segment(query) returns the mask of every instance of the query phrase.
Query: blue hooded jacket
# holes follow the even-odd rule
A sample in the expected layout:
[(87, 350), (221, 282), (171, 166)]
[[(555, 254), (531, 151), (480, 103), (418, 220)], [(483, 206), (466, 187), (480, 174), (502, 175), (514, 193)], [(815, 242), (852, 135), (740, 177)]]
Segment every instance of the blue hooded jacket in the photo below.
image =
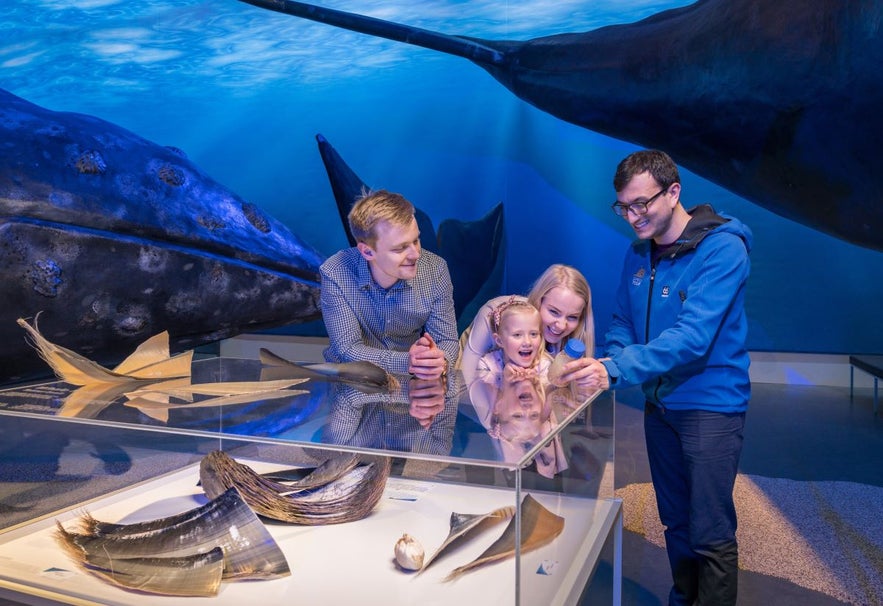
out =
[(608, 359), (603, 361), (610, 376), (612, 389), (640, 383), (647, 401), (671, 410), (704, 410), (728, 413), (745, 412), (750, 397), (749, 356), (745, 345), (748, 327), (744, 307), (745, 288), (750, 269), (749, 253), (752, 240), (751, 230), (737, 219), (717, 214), (708, 204), (688, 211), (691, 217), (683, 234), (653, 266), (651, 262), (652, 242), (644, 239), (633, 243), (626, 255), (612, 322), (605, 339)]

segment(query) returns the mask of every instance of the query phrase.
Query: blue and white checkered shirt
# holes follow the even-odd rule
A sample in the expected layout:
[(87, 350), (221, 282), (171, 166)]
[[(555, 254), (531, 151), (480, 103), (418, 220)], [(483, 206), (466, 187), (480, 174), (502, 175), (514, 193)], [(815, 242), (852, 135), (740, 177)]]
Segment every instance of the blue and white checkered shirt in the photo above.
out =
[(324, 352), (325, 361), (338, 363), (362, 360), (372, 362), (392, 373), (407, 374), (409, 366), (409, 349), (423, 333), (429, 333), (444, 352), (451, 369), (457, 359), (459, 348), (452, 284), (446, 262), (441, 257), (424, 250), (418, 260), (415, 279), (399, 280), (388, 289), (381, 288), (373, 279), (369, 266), (356, 247), (340, 250), (321, 265), (321, 308), (330, 343)]

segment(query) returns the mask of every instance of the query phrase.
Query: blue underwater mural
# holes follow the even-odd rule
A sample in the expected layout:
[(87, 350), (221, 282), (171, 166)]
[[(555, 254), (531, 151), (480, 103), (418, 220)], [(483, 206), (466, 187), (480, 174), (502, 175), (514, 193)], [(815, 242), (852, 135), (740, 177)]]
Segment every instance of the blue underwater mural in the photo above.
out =
[[(284, 226), (320, 258), (348, 245), (328, 176), (315, 143), (321, 132), (365, 183), (403, 193), (433, 220), (479, 221), (501, 203), (505, 213), (505, 245), (501, 292), (524, 292), (547, 265), (559, 261), (579, 267), (592, 285), (598, 333), (606, 328), (621, 259), (632, 236), (629, 226), (611, 213), (613, 171), (620, 158), (646, 144), (668, 150), (683, 165), (684, 204), (709, 203), (748, 222), (756, 236), (747, 304), (751, 325), (749, 345), (754, 350), (848, 353), (883, 351), (883, 326), (876, 317), (882, 295), (881, 215), (872, 143), (881, 137), (880, 118), (866, 108), (880, 107), (880, 86), (858, 77), (854, 67), (879, 59), (879, 2), (847, 3), (862, 10), (844, 22), (820, 19), (819, 34), (843, 44), (826, 62), (816, 56), (802, 74), (776, 73), (773, 56), (806, 53), (812, 41), (781, 26), (772, 4), (784, 7), (794, 24), (806, 11), (803, 3), (727, 2), (725, 10), (703, 17), (703, 7), (721, 4), (638, 0), (492, 2), (333, 0), (320, 5), (445, 34), (478, 39), (489, 47), (512, 49), (517, 41), (554, 40), (565, 60), (571, 60), (570, 35), (602, 45), (590, 58), (584, 48), (572, 56), (608, 67), (615, 62), (646, 80), (640, 87), (613, 77), (587, 90), (598, 115), (578, 118), (552, 110), (560, 91), (539, 100), (523, 81), (486, 67), (499, 81), (467, 59), (293, 17), (232, 0), (147, 0), (137, 3), (108, 0), (10, 0), (0, 5), (0, 88), (50, 111), (88, 114), (163, 146), (177, 147), (211, 180)], [(805, 94), (771, 118), (751, 109), (773, 93), (759, 84), (786, 84), (798, 77)], [(682, 43), (689, 33), (695, 43), (665, 47), (662, 34), (677, 25)], [(757, 65), (769, 70), (756, 82), (745, 74)], [(847, 152), (846, 140), (861, 141), (858, 157)], [(682, 9), (668, 17), (637, 23), (669, 9)], [(863, 35), (878, 41), (862, 57)], [(305, 325), (293, 324), (277, 331), (298, 333)], [(11, 314), (30, 315), (39, 310), (12, 309)], [(661, 48), (681, 61), (665, 61)], [(767, 36), (781, 46), (765, 48)]]

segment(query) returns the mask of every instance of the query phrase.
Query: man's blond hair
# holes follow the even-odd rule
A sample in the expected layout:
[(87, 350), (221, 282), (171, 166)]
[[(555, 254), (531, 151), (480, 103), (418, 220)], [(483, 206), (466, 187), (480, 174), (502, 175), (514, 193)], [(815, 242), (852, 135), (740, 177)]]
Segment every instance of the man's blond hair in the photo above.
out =
[(412, 203), (400, 194), (389, 192), (384, 189), (371, 192), (363, 192), (348, 214), (348, 220), (350, 231), (357, 242), (363, 243), (373, 247), (376, 243), (377, 237), (377, 225), (384, 220), (394, 226), (408, 226), (415, 216), (415, 209)]

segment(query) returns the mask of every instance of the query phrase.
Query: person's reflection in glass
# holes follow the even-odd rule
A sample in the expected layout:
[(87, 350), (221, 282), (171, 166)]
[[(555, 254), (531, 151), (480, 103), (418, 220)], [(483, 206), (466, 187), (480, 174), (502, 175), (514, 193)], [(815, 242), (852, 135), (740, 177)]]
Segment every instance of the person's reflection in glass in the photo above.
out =
[(428, 429), (433, 423), (438, 415), (445, 410), (445, 398), (447, 391), (445, 382), (438, 380), (426, 380), (412, 377), (408, 383), (409, 413), (423, 429)]
[(441, 455), (449, 455), (452, 447), (454, 423), (456, 419), (457, 396), (454, 382), (441, 379), (426, 380), (414, 378), (400, 378), (400, 388), (386, 393), (365, 394), (350, 386), (338, 385), (327, 421), (321, 432), (321, 442), (396, 451)]
[[(505, 373), (497, 384), (484, 383), (492, 389), (473, 390), (473, 396), (486, 395), (492, 404), (489, 413), (479, 414), (485, 421), (485, 427), (506, 462), (519, 462), (528, 452), (547, 439), (557, 423), (550, 406), (546, 401), (543, 382), (538, 376), (528, 377)], [(536, 455), (531, 466), (544, 478), (553, 478), (568, 467), (560, 441), (556, 435)], [(481, 401), (473, 401), (474, 406), (478, 404), (477, 411)]]
[[(537, 445), (545, 441), (557, 426), (557, 418), (547, 401), (543, 383), (540, 378), (528, 379), (515, 379), (505, 381), (501, 396), (495, 407), (496, 425), (504, 452), (511, 448), (514, 455), (522, 456)], [(547, 478), (552, 478), (567, 469), (568, 465), (561, 445), (560, 436), (555, 436), (535, 455), (534, 464), (538, 473)]]

